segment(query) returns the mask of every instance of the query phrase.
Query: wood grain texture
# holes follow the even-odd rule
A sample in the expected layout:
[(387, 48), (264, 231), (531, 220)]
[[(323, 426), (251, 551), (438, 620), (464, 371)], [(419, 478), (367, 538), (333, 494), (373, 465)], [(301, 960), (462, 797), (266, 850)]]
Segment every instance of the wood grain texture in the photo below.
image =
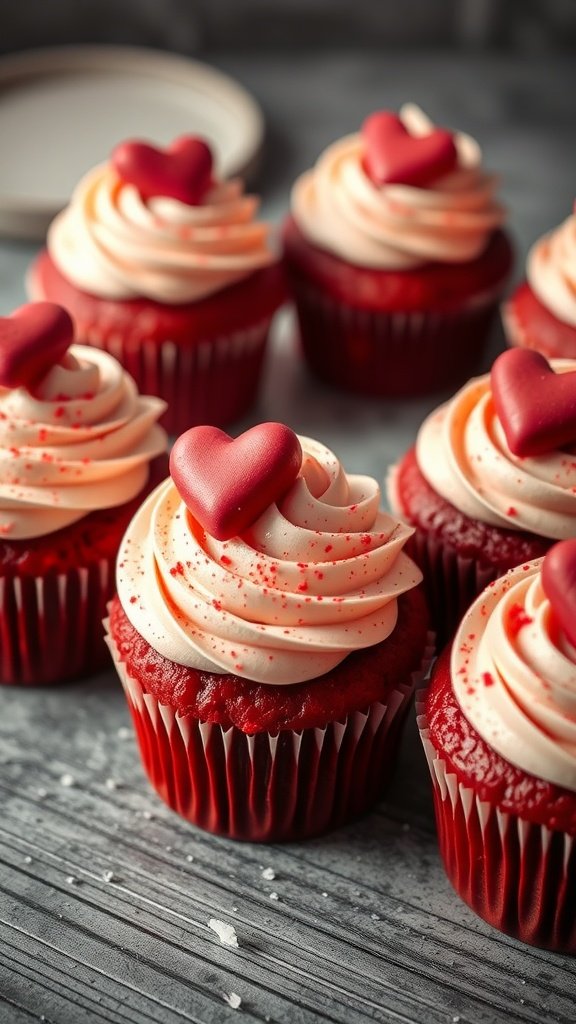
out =
[[(43, 691), (2, 690), (0, 699), (0, 1024), (24, 1024), (42, 1018), (54, 1024), (182, 1024), (220, 1024), (238, 1020), (292, 1024), (458, 1024), (573, 1024), (576, 1017), (576, 961), (515, 943), (478, 920), (454, 895), (442, 871), (436, 845), (427, 770), (413, 719), (407, 730), (395, 779), (384, 804), (364, 820), (307, 844), (265, 847), (233, 843), (201, 833), (170, 812), (154, 795), (143, 777), (121, 688), (111, 673), (85, 682)], [(297, 62), (250, 58), (227, 64), (265, 102), (273, 126), (262, 181), (267, 188), (265, 211), (277, 219), (286, 208), (288, 185), (298, 171), (309, 165), (325, 142), (348, 130), (383, 94), (393, 106), (402, 98), (428, 99), (427, 108), (446, 123), (469, 128), (483, 139), (491, 167), (503, 167), (519, 246), (520, 271), (527, 242), (562, 219), (571, 207), (576, 152), (570, 132), (575, 106), (571, 64), (515, 66), (502, 62), (367, 57), (349, 54)], [(250, 422), (277, 418), (332, 445), (347, 465), (382, 478), (386, 468), (409, 444), (423, 415), (438, 401), (372, 405), (329, 393), (308, 378), (297, 357), (288, 321), (277, 336), (263, 397)], [(23, 302), (22, 275), (32, 250), (6, 244), (0, 247), (0, 298), (4, 312)], [(235, 925), (240, 948), (223, 947), (207, 923), (213, 917)], [(243, 999), (235, 1011), (224, 1000), (233, 991)], [(271, 881), (262, 876), (267, 866), (276, 873)]]

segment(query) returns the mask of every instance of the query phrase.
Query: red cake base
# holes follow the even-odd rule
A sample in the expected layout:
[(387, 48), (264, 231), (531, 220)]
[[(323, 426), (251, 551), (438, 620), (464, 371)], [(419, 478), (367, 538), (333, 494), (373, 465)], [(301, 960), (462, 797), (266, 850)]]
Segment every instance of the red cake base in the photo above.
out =
[(518, 346), (538, 350), (547, 357), (576, 358), (576, 327), (559, 320), (540, 301), (530, 287), (525, 281), (516, 290), (503, 309), (503, 321), (510, 346)]
[(258, 271), (245, 280), (199, 302), (170, 306), (143, 299), (124, 301), (105, 300), (78, 289), (64, 277), (44, 249), (29, 271), (28, 288), (31, 297), (60, 303), (69, 311), (75, 322), (77, 341), (107, 350), (116, 357), (136, 381), (140, 393), (158, 395), (168, 402), (168, 408), (161, 422), (170, 434), (179, 434), (193, 425), (210, 424), (222, 427), (245, 414), (256, 397), (270, 323), (273, 315), (284, 300), (285, 289), (282, 271), (277, 264)]
[(389, 496), (394, 512), (415, 528), (415, 533), (408, 543), (406, 550), (422, 570), (433, 625), (441, 645), (451, 636), (471, 602), (489, 583), (513, 567), (544, 555), (554, 541), (527, 532), (503, 529), (469, 518), (439, 495), (430, 485), (419, 468), (413, 447), (392, 472)]
[(115, 589), (114, 572), (116, 555), (125, 529), (145, 496), (167, 475), (168, 467), (166, 456), (154, 461), (147, 489), (131, 501), (117, 508), (92, 512), (74, 524), (43, 537), (17, 541), (0, 541), (0, 684), (17, 685), (36, 685), (56, 683), (91, 674), (109, 664), (109, 653), (104, 642), (102, 619)]
[(414, 270), (391, 271), (359, 267), (348, 263), (308, 243), (292, 218), (284, 227), (285, 264), (297, 308), (303, 351), (312, 370), (321, 378), (343, 389), (369, 395), (396, 397), (429, 393), (464, 381), (475, 369), (489, 332), (512, 265), (513, 253), (505, 233), (496, 232), (482, 257), (464, 264), (429, 264)]
[(450, 677), (449, 650), (438, 661), (422, 704), (419, 725), (432, 776), (439, 843), (447, 875), (461, 898), (489, 924), (525, 942), (559, 951), (576, 954), (576, 794), (535, 777), (511, 765), (487, 745), (467, 721), (455, 698)]
[(392, 637), (367, 651), (350, 655), (340, 666), (317, 680), (292, 686), (267, 686), (234, 676), (202, 673), (179, 666), (159, 656), (131, 626), (117, 598), (110, 607), (109, 640), (134, 721), (144, 767), (154, 788), (172, 809), (204, 829), (237, 839), (260, 841), (299, 839), (321, 833), (365, 812), (382, 793), (395, 755), (400, 733), (427, 642), (426, 613), (423, 595), (414, 591), (399, 600), (399, 621)]

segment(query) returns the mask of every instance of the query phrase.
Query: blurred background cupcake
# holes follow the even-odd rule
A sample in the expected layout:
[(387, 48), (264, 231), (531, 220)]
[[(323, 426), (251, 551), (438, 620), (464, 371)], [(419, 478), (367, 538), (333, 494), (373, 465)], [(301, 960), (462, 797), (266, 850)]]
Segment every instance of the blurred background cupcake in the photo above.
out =
[(418, 584), (422, 574), (402, 550), (411, 530), (379, 509), (380, 490), (374, 478), (348, 475), (333, 453), (318, 442), (297, 436), (281, 424), (261, 424), (234, 441), (211, 428), (195, 428), (178, 439), (171, 455), (171, 477), (143, 505), (128, 528), (118, 559), (118, 595), (110, 608), (109, 641), (137, 731), (144, 766), (155, 789), (172, 808), (200, 827), (238, 839), (264, 841), (299, 839), (321, 833), (363, 813), (380, 796), (389, 776), (415, 680), (427, 651), (427, 612)]
[(560, 226), (537, 241), (529, 251), (526, 263), (526, 280), (519, 285), (503, 310), (503, 319), (509, 343), (537, 350), (550, 357), (576, 358), (576, 214), (572, 213)]
[(522, 941), (560, 951), (576, 953), (576, 608), (576, 540), (556, 544), (544, 558), (514, 569), (483, 593), (467, 612), (455, 636), (453, 647), (438, 660), (427, 692), (423, 696), (419, 726), (432, 778), (440, 849), (448, 876), (460, 896), (487, 922)]
[(538, 353), (517, 350), (501, 353), (489, 374), (471, 380), (448, 402), (430, 414), (418, 431), (416, 443), (390, 472), (387, 488), (392, 509), (416, 529), (408, 548), (422, 569), (433, 620), (440, 642), (450, 637), (466, 608), (485, 586), (514, 566), (543, 555), (554, 541), (576, 535), (576, 462), (571, 451), (576, 440), (576, 360), (548, 361)]
[(210, 147), (198, 137), (182, 136), (163, 151), (142, 142), (129, 141), (115, 148), (109, 161), (87, 174), (79, 183), (67, 208), (56, 217), (48, 232), (47, 245), (28, 272), (28, 292), (34, 298), (59, 302), (71, 312), (80, 341), (110, 351), (132, 375), (141, 391), (161, 396), (168, 405), (162, 422), (173, 435), (197, 423), (226, 424), (246, 413), (256, 396), (270, 322), (283, 299), (282, 277), (278, 261), (270, 247), (268, 226), (255, 220), (258, 198), (245, 194), (240, 179), (221, 181), (215, 177)]
[(114, 564), (121, 537), (140, 500), (167, 473), (166, 434), (157, 424), (165, 405), (159, 398), (140, 396), (133, 381), (110, 354), (73, 344), (73, 325), (67, 312), (53, 303), (28, 304), (0, 322), (0, 683), (40, 684), (58, 682), (97, 671), (108, 660), (101, 620), (114, 589)]
[(503, 228), (505, 212), (495, 197), (497, 179), (483, 170), (479, 146), (471, 137), (437, 128), (420, 109), (411, 104), (402, 107), (399, 116), (383, 110), (368, 117), (359, 133), (343, 138), (324, 151), (314, 168), (299, 177), (292, 191), (291, 214), (284, 228), (285, 260), (296, 305), (304, 354), (315, 375), (335, 385), (361, 394), (384, 396), (411, 396), (429, 393), (464, 379), (477, 365), (512, 267), (512, 250)]

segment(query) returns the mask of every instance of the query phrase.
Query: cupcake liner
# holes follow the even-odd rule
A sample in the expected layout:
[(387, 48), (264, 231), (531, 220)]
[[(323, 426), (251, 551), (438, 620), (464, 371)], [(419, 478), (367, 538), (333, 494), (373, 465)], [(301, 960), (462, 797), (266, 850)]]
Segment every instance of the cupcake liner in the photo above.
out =
[(160, 422), (170, 434), (178, 434), (195, 425), (208, 424), (222, 427), (244, 415), (256, 399), (271, 318), (266, 318), (253, 325), (226, 335), (185, 343), (169, 340), (159, 341), (152, 337), (134, 342), (126, 342), (119, 331), (106, 332), (101, 325), (77, 322), (78, 340), (82, 342), (107, 351), (119, 361), (136, 382), (140, 393), (157, 395), (168, 403), (168, 408)]
[(462, 784), (450, 771), (431, 741), (422, 696), (417, 700), (418, 724), (432, 779), (439, 846), (447, 875), (459, 896), (486, 922), (521, 941), (553, 950), (576, 954), (576, 838), (562, 831), (554, 831), (502, 810), (496, 804), (480, 800), (473, 789)]
[(293, 291), (297, 309), (303, 350), (310, 367), (318, 377), (341, 388), (372, 396), (401, 397), (425, 394), (459, 383), (471, 375), (475, 369), (497, 312), (501, 287), (467, 302), (457, 309), (436, 312), (431, 310), (390, 312), (358, 308), (339, 303), (307, 281), (294, 276)]
[(430, 645), (426, 650), (422, 669), (389, 693), (387, 703), (375, 702), (364, 712), (356, 711), (341, 722), (328, 723), (326, 727), (247, 735), (235, 726), (227, 727), (200, 721), (192, 715), (181, 715), (146, 692), (128, 672), (105, 621), (108, 643), (132, 713), (144, 767), (153, 787), (168, 806), (202, 829), (240, 840), (268, 842), (301, 839), (322, 833), (364, 813), (381, 795), (392, 766), (402, 726), (415, 687), (429, 665)]
[(114, 560), (103, 558), (87, 567), (72, 568), (62, 573), (49, 572), (42, 576), (7, 575), (0, 578), (0, 684), (17, 685), (37, 685), (54, 683), (93, 673), (109, 662), (101, 621), (113, 591)]

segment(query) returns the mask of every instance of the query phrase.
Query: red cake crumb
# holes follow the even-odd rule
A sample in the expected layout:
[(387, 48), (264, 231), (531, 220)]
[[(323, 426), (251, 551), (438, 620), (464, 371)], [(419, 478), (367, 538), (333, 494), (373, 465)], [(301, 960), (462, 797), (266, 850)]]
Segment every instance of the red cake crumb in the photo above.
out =
[(507, 304), (504, 318), (510, 343), (524, 347), (536, 349), (549, 357), (576, 358), (576, 327), (557, 319), (551, 311), (540, 302), (528, 283), (524, 282), (516, 290)]
[(430, 740), (439, 754), (461, 783), (474, 789), (480, 799), (498, 805), (503, 811), (518, 815), (532, 822), (576, 835), (576, 794), (531, 775), (512, 765), (492, 749), (479, 735), (465, 717), (458, 704), (451, 684), (450, 667), (450, 650), (446, 649), (436, 664), (426, 698), (425, 711), (430, 731)]
[(279, 686), (256, 683), (234, 675), (201, 672), (173, 663), (156, 652), (130, 623), (118, 599), (113, 600), (110, 617), (110, 630), (128, 671), (150, 693), (182, 714), (193, 714), (201, 720), (217, 723), (226, 728), (234, 725), (248, 734), (264, 731), (298, 730), (325, 725), (327, 721), (341, 720), (352, 711), (365, 709), (376, 700), (386, 701), (387, 694), (399, 683), (407, 683), (412, 671), (419, 669), (427, 635), (427, 615), (424, 597), (418, 588), (401, 596), (398, 603), (399, 615), (396, 627), (388, 639), (368, 649), (351, 654), (332, 671), (309, 682)]

